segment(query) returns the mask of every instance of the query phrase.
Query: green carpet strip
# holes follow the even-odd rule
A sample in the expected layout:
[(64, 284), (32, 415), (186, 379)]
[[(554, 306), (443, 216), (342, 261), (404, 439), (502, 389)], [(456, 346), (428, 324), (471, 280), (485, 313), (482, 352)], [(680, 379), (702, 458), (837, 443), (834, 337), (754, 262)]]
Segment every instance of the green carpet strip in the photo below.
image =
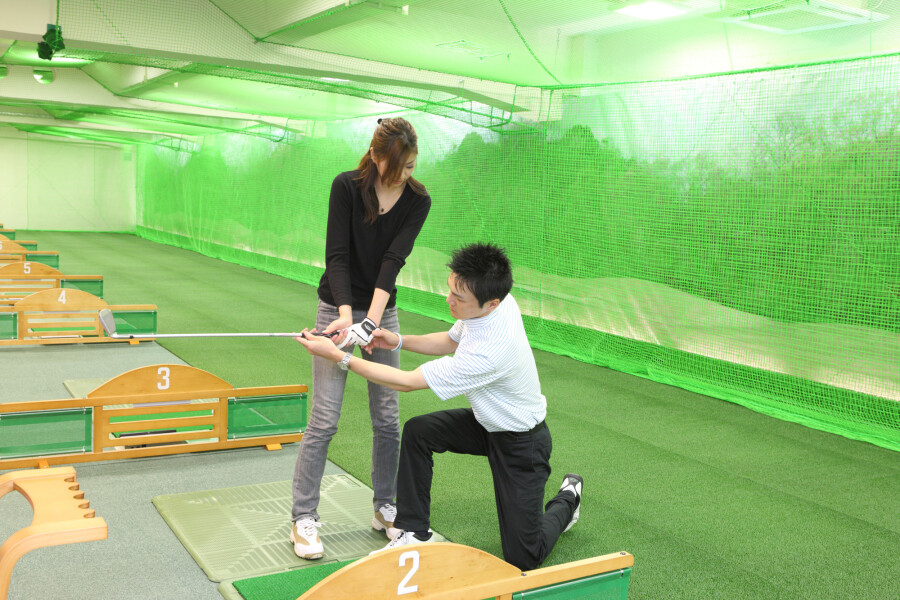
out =
[(234, 587), (238, 590), (245, 600), (294, 600), (313, 586), (326, 577), (355, 561), (341, 561), (262, 576), (233, 581)]

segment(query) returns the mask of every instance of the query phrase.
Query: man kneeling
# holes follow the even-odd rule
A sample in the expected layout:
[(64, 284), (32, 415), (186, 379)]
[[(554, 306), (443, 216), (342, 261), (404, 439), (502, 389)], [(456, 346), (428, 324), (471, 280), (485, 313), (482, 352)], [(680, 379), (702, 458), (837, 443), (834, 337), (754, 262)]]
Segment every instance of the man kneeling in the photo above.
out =
[(546, 398), (542, 395), (534, 357), (525, 332), (520, 310), (510, 291), (513, 283), (510, 262), (501, 248), (490, 244), (473, 244), (457, 250), (451, 259), (447, 301), (456, 322), (448, 332), (404, 336), (378, 328), (366, 350), (385, 348), (441, 357), (410, 372), (357, 358), (337, 348), (329, 338), (304, 335), (296, 339), (312, 354), (325, 357), (373, 382), (402, 392), (430, 388), (442, 401), (464, 394), (472, 408), (439, 411), (415, 417), (405, 423), (402, 433), (398, 475), (397, 514), (392, 526), (401, 531), (385, 548), (434, 540), (430, 527), (430, 494), (433, 472), (433, 454), (445, 452), (487, 456), (492, 472), (504, 560), (523, 570), (535, 569), (546, 559), (560, 535), (578, 521), (583, 481), (578, 474), (566, 474), (558, 494), (543, 507), (544, 489), (550, 474), (551, 434), (545, 422)]

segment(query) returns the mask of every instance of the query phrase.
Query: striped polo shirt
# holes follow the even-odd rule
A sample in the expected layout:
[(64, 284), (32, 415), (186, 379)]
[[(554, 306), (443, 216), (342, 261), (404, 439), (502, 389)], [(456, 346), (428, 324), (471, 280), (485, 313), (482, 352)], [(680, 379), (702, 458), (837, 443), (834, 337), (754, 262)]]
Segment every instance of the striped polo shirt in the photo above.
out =
[(495, 310), (483, 317), (457, 321), (447, 334), (459, 345), (454, 354), (424, 363), (420, 368), (426, 382), (439, 398), (445, 400), (464, 394), (472, 407), (476, 419), (488, 431), (528, 431), (544, 420), (546, 413), (546, 398), (542, 395), (534, 357), (527, 338), (518, 305), (512, 295), (508, 295)]

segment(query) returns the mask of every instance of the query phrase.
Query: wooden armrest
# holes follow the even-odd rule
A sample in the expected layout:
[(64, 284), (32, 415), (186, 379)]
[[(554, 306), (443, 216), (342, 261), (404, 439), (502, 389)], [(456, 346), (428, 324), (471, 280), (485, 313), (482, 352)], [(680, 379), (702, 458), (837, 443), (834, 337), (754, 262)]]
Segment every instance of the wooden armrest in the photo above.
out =
[(6, 600), (14, 564), (27, 552), (42, 547), (106, 539), (108, 534), (107, 524), (104, 519), (96, 517), (77, 482), (75, 471), (71, 466), (58, 468), (8, 472), (0, 477), (0, 497), (12, 491), (18, 491), (28, 500), (34, 511), (32, 523), (11, 535), (0, 547), (0, 600)]

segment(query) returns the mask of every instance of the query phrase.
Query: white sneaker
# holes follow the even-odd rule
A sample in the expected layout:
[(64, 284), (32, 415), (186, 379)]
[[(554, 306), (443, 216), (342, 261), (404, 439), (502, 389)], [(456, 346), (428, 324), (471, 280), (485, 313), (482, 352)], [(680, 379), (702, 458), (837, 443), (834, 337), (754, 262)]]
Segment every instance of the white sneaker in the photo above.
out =
[(387, 538), (392, 540), (402, 531), (393, 527), (393, 523), (396, 517), (397, 511), (395, 506), (391, 504), (384, 504), (376, 511), (372, 523), (372, 527), (378, 531), (385, 531)]
[(370, 555), (383, 551), (392, 549), (401, 546), (417, 544), (434, 542), (436, 537), (433, 533), (431, 529), (429, 529), (429, 537), (426, 539), (420, 539), (414, 532), (401, 530), (398, 535), (391, 540), (384, 548), (370, 552)]
[(562, 532), (567, 532), (579, 520), (583, 483), (583, 479), (579, 474), (569, 473), (565, 477), (560, 489), (560, 493), (566, 491), (573, 493), (576, 497), (577, 503), (571, 519), (567, 526)]
[(324, 552), (323, 546), (316, 530), (322, 525), (312, 518), (307, 516), (299, 518), (292, 526), (290, 539), (294, 546), (294, 552), (300, 558), (308, 560), (322, 559)]

